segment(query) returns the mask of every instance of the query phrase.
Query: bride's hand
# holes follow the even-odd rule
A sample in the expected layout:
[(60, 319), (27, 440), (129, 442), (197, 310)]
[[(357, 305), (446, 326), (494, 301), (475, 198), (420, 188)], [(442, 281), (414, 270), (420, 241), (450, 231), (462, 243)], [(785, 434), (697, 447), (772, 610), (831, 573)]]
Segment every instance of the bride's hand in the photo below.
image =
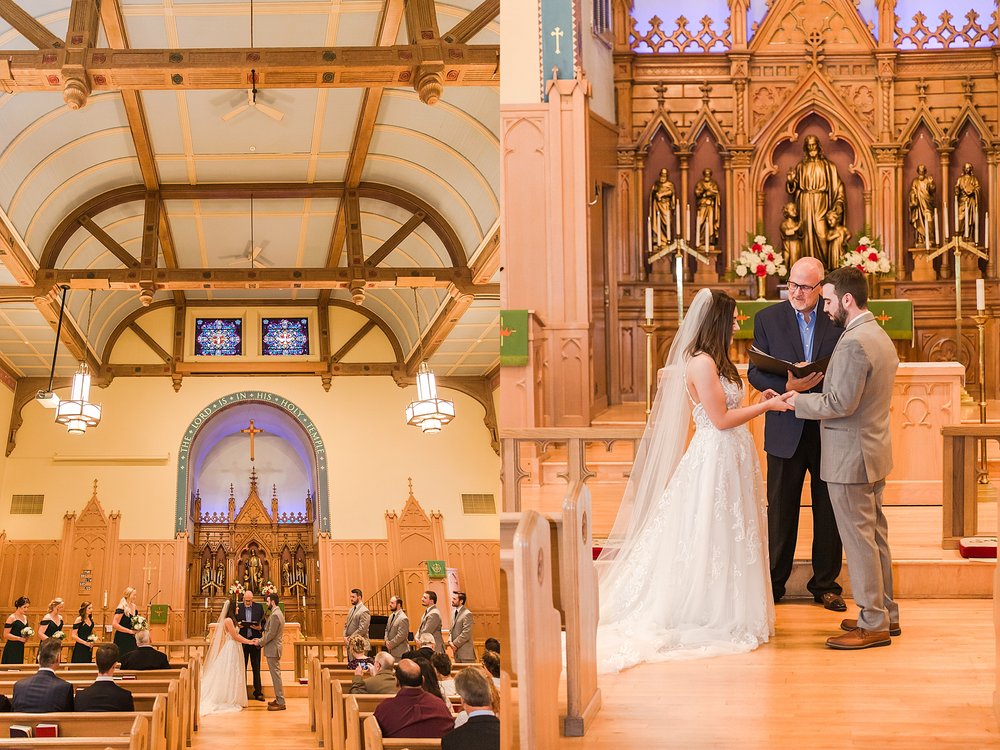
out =
[(781, 395), (780, 393), (773, 389), (768, 389), (761, 393), (761, 398), (766, 401)]
[(784, 412), (794, 410), (794, 406), (790, 401), (796, 393), (795, 391), (790, 391), (783, 394), (776, 395), (765, 402), (768, 411)]

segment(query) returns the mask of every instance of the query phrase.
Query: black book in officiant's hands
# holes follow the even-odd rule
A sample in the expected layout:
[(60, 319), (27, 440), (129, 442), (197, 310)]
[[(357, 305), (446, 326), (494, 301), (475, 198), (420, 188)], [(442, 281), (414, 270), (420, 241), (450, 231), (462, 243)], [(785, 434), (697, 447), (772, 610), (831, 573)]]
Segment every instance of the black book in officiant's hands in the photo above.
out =
[(825, 373), (830, 360), (829, 356), (814, 362), (799, 364), (773, 357), (751, 346), (748, 352), (749, 361), (761, 371), (784, 377), (791, 371), (795, 377), (800, 378), (816, 372)]

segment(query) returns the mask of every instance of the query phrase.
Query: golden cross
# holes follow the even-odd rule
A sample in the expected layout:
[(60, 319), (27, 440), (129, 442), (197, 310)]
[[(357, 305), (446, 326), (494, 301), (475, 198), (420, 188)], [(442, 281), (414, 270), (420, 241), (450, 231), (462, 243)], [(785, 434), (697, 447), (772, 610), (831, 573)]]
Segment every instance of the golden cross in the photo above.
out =
[(892, 319), (892, 316), (887, 315), (884, 311), (879, 315), (874, 318), (879, 321), (883, 328), (887, 322)]
[(744, 321), (751, 319), (750, 317), (740, 310), (736, 318), (736, 319), (741, 326)]
[(265, 431), (262, 429), (255, 429), (253, 418), (249, 422), (249, 427), (241, 430), (241, 433), (247, 433), (250, 437), (250, 457), (251, 461), (254, 461), (254, 436)]

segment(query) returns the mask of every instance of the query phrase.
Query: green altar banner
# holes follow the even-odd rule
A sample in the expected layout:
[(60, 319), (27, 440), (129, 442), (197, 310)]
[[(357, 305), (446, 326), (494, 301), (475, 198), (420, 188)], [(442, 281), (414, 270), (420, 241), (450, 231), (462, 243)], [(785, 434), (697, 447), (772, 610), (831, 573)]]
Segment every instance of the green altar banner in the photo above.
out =
[(524, 366), (528, 364), (529, 358), (528, 332), (529, 318), (529, 310), (501, 310), (500, 317), (500, 366)]
[(446, 577), (446, 570), (445, 561), (441, 560), (428, 560), (427, 563), (428, 577), (431, 579), (442, 579)]
[(151, 604), (149, 620), (150, 624), (166, 624), (168, 620), (168, 604)]
[[(892, 340), (913, 341), (913, 301), (902, 299), (878, 299), (868, 301), (868, 308)], [(754, 336), (753, 320), (759, 310), (784, 301), (780, 300), (768, 300), (766, 301), (737, 301), (738, 317), (741, 329), (734, 334), (734, 339), (752, 340)]]

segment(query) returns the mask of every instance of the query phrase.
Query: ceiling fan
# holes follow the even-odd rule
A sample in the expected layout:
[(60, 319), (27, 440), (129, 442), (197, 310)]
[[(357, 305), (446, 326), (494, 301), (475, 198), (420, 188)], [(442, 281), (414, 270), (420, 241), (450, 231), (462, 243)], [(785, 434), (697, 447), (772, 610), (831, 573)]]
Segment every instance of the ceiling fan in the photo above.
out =
[(260, 257), (261, 253), (265, 250), (266, 241), (260, 245), (255, 246), (249, 242), (247, 248), (242, 254), (230, 256), (223, 256), (234, 259), (227, 264), (229, 266), (241, 266), (249, 262), (251, 268), (271, 268), (270, 264)]
[(277, 109), (257, 100), (258, 89), (256, 87), (257, 80), (255, 70), (251, 70), (251, 88), (247, 90), (247, 101), (238, 105), (226, 114), (221, 117), (222, 121), (228, 121), (245, 111), (252, 108), (277, 121), (281, 121), (284, 117), (284, 113)]

